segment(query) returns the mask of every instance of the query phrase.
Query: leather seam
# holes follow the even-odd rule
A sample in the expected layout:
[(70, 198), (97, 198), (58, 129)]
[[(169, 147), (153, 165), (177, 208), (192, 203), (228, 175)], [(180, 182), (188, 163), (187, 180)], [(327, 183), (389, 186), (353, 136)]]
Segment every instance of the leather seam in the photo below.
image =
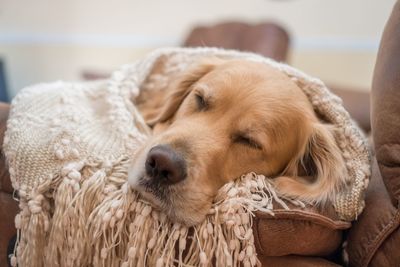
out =
[(379, 165), (381, 165), (386, 168), (393, 169), (400, 168), (400, 167), (399, 165), (384, 163), (386, 162), (379, 162)]
[(388, 224), (381, 230), (373, 241), (367, 243), (369, 248), (366, 251), (366, 257), (364, 257), (364, 260), (361, 260), (361, 266), (367, 266), (370, 262), (376, 253), (376, 252), (381, 245), (384, 240), (399, 226), (400, 218), (400, 211), (398, 208), (396, 212)]
[[(275, 220), (292, 220), (308, 222), (328, 228), (332, 229), (333, 230), (342, 230), (349, 229), (352, 225), (348, 222), (341, 221), (337, 222), (327, 217), (319, 215), (315, 215), (311, 213), (297, 212), (293, 216), (284, 211), (275, 211), (275, 215), (270, 217), (271, 216), (265, 216), (265, 215), (258, 219)], [(298, 216), (305, 216), (299, 218)]]

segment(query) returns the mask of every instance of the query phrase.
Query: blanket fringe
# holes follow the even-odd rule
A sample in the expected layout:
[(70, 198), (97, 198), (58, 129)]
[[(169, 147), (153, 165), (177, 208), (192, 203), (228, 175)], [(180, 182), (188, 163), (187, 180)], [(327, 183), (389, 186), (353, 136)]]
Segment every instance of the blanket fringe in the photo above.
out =
[(277, 195), (271, 183), (264, 176), (251, 173), (234, 182), (230, 182), (221, 188), (211, 209), (204, 222), (191, 228), (169, 221), (166, 215), (154, 209), (135, 192), (126, 182), (128, 163), (127, 156), (113, 161), (103, 162), (94, 160), (83, 162), (73, 162), (66, 165), (52, 178), (39, 186), (35, 192), (25, 193), (23, 188), (19, 191), (21, 212), (16, 218), (16, 226), (24, 235), (19, 237), (17, 248), (12, 259), (13, 265), (28, 266), (88, 266), (154, 266), (158, 267), (165, 266), (259, 266), (255, 248), (252, 228), (254, 211), (261, 211), (273, 214), (273, 201), (288, 209), (287, 205)]

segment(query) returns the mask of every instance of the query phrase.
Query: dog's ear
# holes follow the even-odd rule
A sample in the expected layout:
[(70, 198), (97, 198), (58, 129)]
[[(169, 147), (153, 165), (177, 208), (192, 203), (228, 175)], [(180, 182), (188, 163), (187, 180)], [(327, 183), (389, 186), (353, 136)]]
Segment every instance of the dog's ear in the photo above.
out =
[(170, 88), (166, 89), (168, 90), (166, 98), (165, 103), (153, 118), (148, 119), (147, 124), (152, 127), (158, 123), (163, 123), (171, 119), (174, 115), (183, 101), (190, 92), (194, 84), (198, 81), (204, 76), (215, 68), (221, 61), (221, 59), (213, 58), (209, 58), (203, 60), (195, 65), (188, 68), (182, 75), (183, 76), (177, 78), (177, 80), (172, 82)]
[(277, 177), (274, 182), (279, 191), (285, 195), (303, 200), (309, 203), (319, 204), (323, 204), (327, 201), (334, 201), (336, 195), (345, 184), (348, 179), (347, 169), (340, 149), (336, 143), (334, 133), (334, 127), (317, 122), (312, 124), (311, 131), (303, 143), (300, 147), (298, 155), (291, 160), (284, 171), (281, 177)]

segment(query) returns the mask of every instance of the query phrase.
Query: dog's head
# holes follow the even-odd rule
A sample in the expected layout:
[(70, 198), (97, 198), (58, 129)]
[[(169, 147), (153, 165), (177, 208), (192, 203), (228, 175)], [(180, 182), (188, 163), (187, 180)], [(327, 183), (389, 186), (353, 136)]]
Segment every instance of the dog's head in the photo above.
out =
[[(305, 95), (289, 77), (274, 68), (258, 63), (242, 60), (231, 60), (211, 59), (191, 67), (177, 79), (169, 90), (169, 95), (158, 115), (148, 122), (153, 128), (153, 135), (134, 157), (129, 173), (129, 183), (146, 198), (165, 211), (172, 220), (192, 225), (201, 221), (208, 211), (219, 188), (231, 180), (249, 172), (259, 173), (271, 177), (282, 176), (276, 180), (278, 186), (284, 185), (289, 190), (281, 189), (284, 193), (294, 196), (302, 194), (307, 198), (319, 197), (323, 200), (330, 196), (326, 192), (304, 191), (308, 184), (326, 179), (332, 180), (325, 183), (329, 192), (339, 184), (338, 179), (342, 167), (333, 165), (341, 164), (339, 151), (328, 128), (319, 123), (311, 105)], [(299, 173), (311, 177), (311, 181), (299, 178)], [(306, 171), (308, 165), (312, 172)]]

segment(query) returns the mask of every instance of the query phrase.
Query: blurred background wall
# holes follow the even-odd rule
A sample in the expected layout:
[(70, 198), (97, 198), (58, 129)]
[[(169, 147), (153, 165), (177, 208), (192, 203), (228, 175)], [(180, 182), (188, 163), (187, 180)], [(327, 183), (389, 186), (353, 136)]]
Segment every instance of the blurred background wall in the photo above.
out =
[(0, 56), (5, 64), (5, 71), (9, 94), (12, 98), (19, 89), (30, 84), (61, 79), (66, 80), (80, 80), (84, 69), (108, 73), (122, 64), (134, 61), (153, 49), (159, 47), (180, 45), (192, 27), (198, 24), (207, 25), (228, 20), (239, 20), (249, 22), (273, 21), (280, 24), (290, 33), (292, 45), (289, 63), (329, 83), (369, 90), (375, 58), (381, 33), (395, 0), (204, 0), (200, 1), (190, 0), (112, 0), (70, 0), (66, 1), (52, 0), (25, 1), (21, 0), (0, 0)]

